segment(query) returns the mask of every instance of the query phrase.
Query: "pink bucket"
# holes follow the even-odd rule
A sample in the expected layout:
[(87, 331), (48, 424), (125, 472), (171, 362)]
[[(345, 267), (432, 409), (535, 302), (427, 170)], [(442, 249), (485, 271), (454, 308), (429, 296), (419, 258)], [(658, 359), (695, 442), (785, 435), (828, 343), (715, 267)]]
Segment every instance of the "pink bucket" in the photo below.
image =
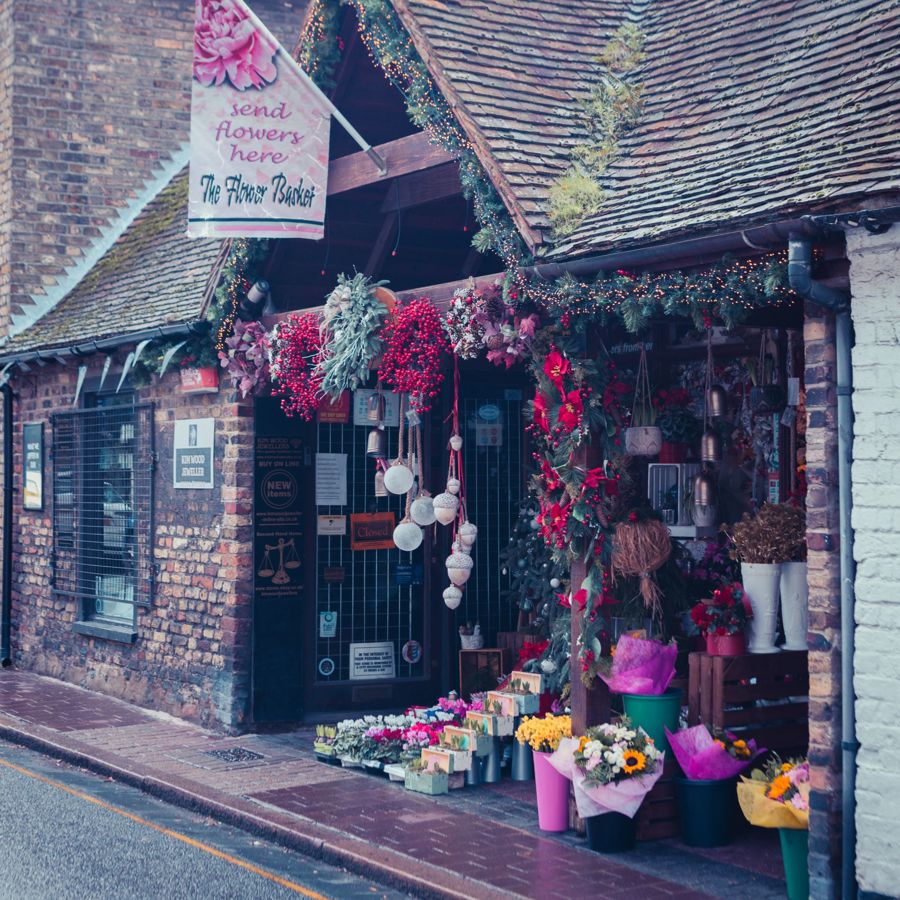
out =
[(551, 832), (562, 832), (568, 829), (569, 817), (568, 813), (569, 781), (552, 766), (549, 761), (550, 754), (533, 751), (534, 768), (539, 824), (541, 830)]

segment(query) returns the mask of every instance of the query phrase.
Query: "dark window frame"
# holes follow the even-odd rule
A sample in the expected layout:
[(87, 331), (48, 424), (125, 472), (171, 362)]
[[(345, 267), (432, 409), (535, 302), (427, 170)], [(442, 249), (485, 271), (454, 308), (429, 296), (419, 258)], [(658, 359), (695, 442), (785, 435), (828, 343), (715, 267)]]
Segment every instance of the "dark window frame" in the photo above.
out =
[[(78, 617), (72, 628), (76, 633), (129, 643), (137, 638), (138, 609), (152, 607), (156, 578), (154, 555), (154, 474), (156, 459), (154, 440), (154, 404), (135, 402), (133, 393), (123, 395), (87, 394), (82, 408), (51, 415), (52, 437), (52, 594), (78, 602)], [(107, 493), (116, 494), (117, 488), (112, 477), (115, 472), (128, 472), (129, 492), (121, 491), (121, 502), (107, 502)], [(121, 594), (100, 596), (94, 586), (104, 578), (121, 579)], [(104, 465), (100, 457), (117, 452), (130, 454), (130, 468)], [(98, 599), (117, 604), (115, 613), (105, 615), (96, 609)], [(102, 430), (112, 427), (124, 435), (116, 442), (106, 440)], [(124, 604), (131, 605), (131, 616), (118, 614)], [(124, 429), (131, 428), (130, 438)]]

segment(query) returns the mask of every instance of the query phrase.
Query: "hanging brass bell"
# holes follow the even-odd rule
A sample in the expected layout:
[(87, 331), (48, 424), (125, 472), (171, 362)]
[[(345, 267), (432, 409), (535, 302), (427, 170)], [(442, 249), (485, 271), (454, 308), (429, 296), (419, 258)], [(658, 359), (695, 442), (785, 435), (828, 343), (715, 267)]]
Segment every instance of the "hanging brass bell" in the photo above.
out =
[(368, 436), (367, 445), (366, 456), (370, 458), (381, 459), (386, 458), (386, 443), (385, 430), (376, 428), (370, 431)]
[(700, 457), (703, 462), (719, 462), (722, 458), (722, 444), (720, 436), (716, 433), (712, 431), (705, 431), (701, 438)]
[(696, 476), (693, 481), (693, 494), (692, 501), (695, 506), (709, 507), (715, 504), (716, 484), (714, 477), (711, 473), (704, 471)]
[(384, 483), (384, 473), (380, 467), (375, 473), (374, 484), (374, 496), (377, 498), (383, 498), (388, 496), (388, 493)]
[(367, 406), (367, 421), (375, 423), (380, 423), (384, 420), (385, 414), (385, 399), (382, 393), (377, 391), (368, 397)]
[(726, 415), (728, 406), (727, 399), (727, 394), (723, 386), (716, 384), (709, 389), (707, 397), (707, 403), (708, 413), (711, 418), (719, 418)]

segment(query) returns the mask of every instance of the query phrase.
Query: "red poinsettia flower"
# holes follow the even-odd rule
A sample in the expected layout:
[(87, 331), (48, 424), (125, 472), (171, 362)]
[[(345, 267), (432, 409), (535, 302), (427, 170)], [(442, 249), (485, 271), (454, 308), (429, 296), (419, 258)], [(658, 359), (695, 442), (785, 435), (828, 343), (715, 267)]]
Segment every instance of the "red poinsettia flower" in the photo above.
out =
[(545, 360), (543, 371), (560, 392), (564, 393), (564, 386), (563, 382), (564, 376), (571, 371), (571, 366), (569, 361), (557, 350), (553, 349), (548, 355)]
[(580, 391), (576, 389), (565, 395), (559, 414), (559, 421), (566, 432), (571, 432), (581, 424), (583, 411), (583, 403)]
[(549, 432), (549, 422), (547, 414), (548, 407), (547, 400), (536, 390), (533, 403), (534, 411), (533, 422), (545, 433)]
[(573, 598), (573, 602), (578, 605), (579, 610), (583, 611), (587, 605), (588, 593), (586, 589), (583, 588), (576, 592)]
[(558, 489), (562, 486), (562, 482), (555, 470), (551, 466), (547, 459), (542, 459), (541, 464), (541, 474), (545, 481), (546, 487), (548, 491), (553, 491)]
[(607, 480), (602, 466), (597, 468), (591, 469), (587, 472), (584, 483), (584, 487), (589, 489), (598, 487)]

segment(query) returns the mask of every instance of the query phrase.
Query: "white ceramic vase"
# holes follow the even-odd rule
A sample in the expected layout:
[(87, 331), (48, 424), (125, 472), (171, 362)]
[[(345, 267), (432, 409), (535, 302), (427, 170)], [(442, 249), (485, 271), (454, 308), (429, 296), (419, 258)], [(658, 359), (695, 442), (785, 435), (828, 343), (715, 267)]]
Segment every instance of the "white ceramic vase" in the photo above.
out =
[(786, 562), (781, 565), (780, 582), (780, 591), (782, 620), (786, 639), (783, 650), (807, 650), (808, 614), (807, 562)]
[(750, 653), (761, 654), (778, 652), (779, 648), (775, 645), (781, 568), (781, 564), (741, 563), (741, 569), (743, 586), (752, 608), (753, 616), (750, 624), (748, 649)]

